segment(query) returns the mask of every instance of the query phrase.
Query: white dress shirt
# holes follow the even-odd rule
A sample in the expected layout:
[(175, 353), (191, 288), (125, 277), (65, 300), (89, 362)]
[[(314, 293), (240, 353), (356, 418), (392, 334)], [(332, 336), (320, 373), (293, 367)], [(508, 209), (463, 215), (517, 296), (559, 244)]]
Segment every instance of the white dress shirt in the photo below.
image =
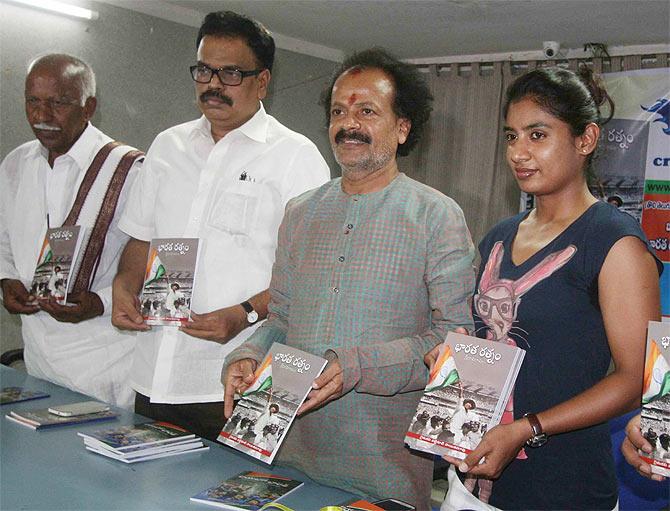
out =
[[(132, 405), (133, 392), (126, 380), (136, 336), (122, 333), (111, 325), (111, 286), (121, 252), (128, 238), (117, 226), (119, 217), (140, 164), (136, 163), (129, 172), (107, 235), (91, 290), (100, 296), (104, 307), (104, 315), (76, 324), (58, 322), (45, 312), (22, 316), (25, 363), (30, 374), (115, 404), (127, 407)], [(47, 226), (47, 214), (51, 228), (62, 225), (74, 202), (80, 183), (97, 152), (112, 139), (89, 124), (70, 150), (56, 159), (52, 169), (47, 162), (48, 151), (36, 140), (25, 143), (9, 153), (0, 166), (0, 279), (19, 279), (29, 290)]]
[[(277, 239), (277, 232), (288, 200), (329, 180), (329, 169), (315, 145), (305, 137), (288, 129), (266, 113), (262, 106), (250, 120), (214, 144), (210, 125), (205, 117), (173, 127), (158, 135), (148, 152), (142, 173), (132, 189), (130, 199), (119, 224), (121, 229), (134, 238), (147, 241), (164, 237), (196, 237), (202, 239), (191, 304), (193, 312), (205, 313), (241, 303), (269, 286)], [(186, 403), (222, 401), (224, 390), (220, 378), (224, 357), (255, 331), (255, 326), (246, 329), (225, 345), (188, 336), (173, 327), (153, 327), (152, 331), (139, 334), (131, 376), (133, 388), (158, 403)]]

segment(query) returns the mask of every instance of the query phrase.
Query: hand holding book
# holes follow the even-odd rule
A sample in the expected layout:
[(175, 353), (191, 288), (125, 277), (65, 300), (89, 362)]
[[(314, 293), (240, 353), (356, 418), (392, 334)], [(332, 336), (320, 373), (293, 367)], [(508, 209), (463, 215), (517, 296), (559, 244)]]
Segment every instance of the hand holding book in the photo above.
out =
[(522, 418), (510, 424), (500, 424), (487, 431), (477, 447), (462, 460), (457, 458), (445, 455), (444, 459), (458, 467), (459, 471), (478, 477), (482, 477), (486, 479), (495, 479), (499, 477), (504, 469), (517, 455), (531, 434), (532, 430), (526, 418)]
[(191, 312), (191, 320), (180, 327), (181, 331), (191, 336), (224, 344), (232, 339), (248, 326), (244, 310), (238, 305), (233, 305), (235, 306), (222, 308), (208, 313), (198, 314)]
[(3, 304), (6, 310), (12, 314), (32, 314), (38, 312), (40, 309), (38, 305), (34, 304), (35, 297), (31, 295), (20, 280), (14, 279), (2, 279)]
[(68, 294), (68, 305), (61, 305), (52, 297), (45, 301), (39, 301), (39, 307), (46, 312), (59, 322), (74, 323), (78, 323), (104, 314), (104, 307), (100, 298), (96, 293), (89, 291), (83, 291), (81, 292)]
[(312, 385), (312, 389), (309, 393), (306, 400), (297, 411), (297, 415), (302, 415), (308, 411), (323, 405), (341, 396), (343, 385), (343, 369), (336, 356), (335, 358), (330, 359), (327, 366), (321, 375), (317, 377)]
[(652, 453), (653, 449), (651, 445), (642, 434), (640, 427), (641, 417), (638, 413), (628, 423), (626, 427), (626, 435), (621, 446), (621, 451), (628, 463), (635, 468), (640, 475), (656, 481), (662, 481), (666, 478), (660, 474), (652, 473), (652, 466), (641, 457), (639, 451), (641, 451), (649, 455)]
[(250, 358), (245, 358), (229, 364), (225, 369), (225, 373), (222, 378), (225, 390), (224, 399), (224, 415), (226, 419), (230, 418), (233, 412), (235, 395), (237, 394), (241, 395), (254, 381), (257, 362)]

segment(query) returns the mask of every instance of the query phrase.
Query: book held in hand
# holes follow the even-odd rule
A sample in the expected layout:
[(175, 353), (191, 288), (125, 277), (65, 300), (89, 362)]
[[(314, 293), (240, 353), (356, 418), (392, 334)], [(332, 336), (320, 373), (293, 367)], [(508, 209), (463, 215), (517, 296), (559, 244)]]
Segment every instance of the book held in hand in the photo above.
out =
[(148, 325), (180, 326), (190, 320), (191, 310), (191, 301), (197, 266), (199, 242), (199, 238), (156, 238), (151, 241), (140, 302), (142, 315)]
[(12, 421), (35, 430), (85, 423), (94, 422), (107, 421), (115, 419), (119, 414), (110, 410), (95, 413), (67, 416), (63, 416), (52, 413), (47, 409), (10, 411), (6, 418)]
[(38, 300), (47, 300), (52, 297), (56, 299), (57, 303), (64, 305), (70, 288), (71, 281), (78, 266), (85, 228), (80, 226), (63, 226), (65, 227), (48, 228), (41, 248), (29, 293)]
[(670, 323), (650, 321), (648, 326), (643, 386), (641, 421), (641, 430), (643, 435), (651, 445), (653, 449), (651, 453), (640, 452), (640, 457), (650, 464), (652, 473), (670, 477)]
[(49, 397), (49, 394), (39, 391), (28, 390), (21, 387), (3, 387), (0, 391), (0, 405), (15, 403)]
[(499, 423), (511, 393), (525, 354), (524, 350), (514, 346), (449, 331), (445, 342), (441, 345), (438, 359), (430, 372), (429, 380), (405, 438), (405, 444), (414, 449), (440, 455), (447, 455), (462, 459), (478, 445), (485, 432)]
[(327, 362), (325, 359), (283, 344), (274, 343), (263, 361), (256, 370), (254, 382), (245, 390), (237, 404), (231, 417), (225, 425), (217, 440), (268, 464), (272, 462), (300, 406), (306, 398), (316, 377), (321, 373)]
[(208, 451), (209, 447), (205, 446), (199, 437), (175, 425), (165, 422), (149, 422), (135, 425), (85, 433), (79, 432), (78, 435), (83, 438), (86, 449), (92, 452), (126, 463), (134, 463), (154, 459), (190, 453)]
[(217, 486), (205, 490), (190, 498), (191, 501), (231, 510), (238, 510), (257, 511), (267, 504), (275, 502), (284, 497), (304, 484), (303, 482), (289, 478), (276, 475), (251, 471), (247, 471), (223, 481)]

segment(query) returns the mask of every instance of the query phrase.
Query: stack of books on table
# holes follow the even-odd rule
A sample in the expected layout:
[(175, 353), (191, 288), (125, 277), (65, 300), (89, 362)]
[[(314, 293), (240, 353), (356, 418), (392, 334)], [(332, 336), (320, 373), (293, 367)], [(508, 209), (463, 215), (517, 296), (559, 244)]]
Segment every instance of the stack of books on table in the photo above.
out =
[(115, 419), (119, 414), (110, 410), (105, 410), (97, 412), (74, 415), (60, 415), (53, 412), (53, 408), (46, 409), (11, 411), (5, 417), (14, 422), (32, 429), (36, 430), (93, 422), (107, 421)]
[(83, 438), (86, 450), (126, 463), (134, 463), (154, 459), (190, 453), (208, 451), (209, 447), (205, 446), (200, 438), (189, 432), (167, 422), (151, 422), (112, 429), (96, 431), (91, 433), (77, 433)]

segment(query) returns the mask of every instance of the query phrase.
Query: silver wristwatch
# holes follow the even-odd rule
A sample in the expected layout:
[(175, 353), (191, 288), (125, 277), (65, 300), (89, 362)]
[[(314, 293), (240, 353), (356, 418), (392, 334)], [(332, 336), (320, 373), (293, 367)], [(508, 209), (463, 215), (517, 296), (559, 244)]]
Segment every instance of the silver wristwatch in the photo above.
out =
[(240, 304), (243, 307), (247, 314), (247, 322), (251, 325), (255, 323), (259, 320), (259, 316), (252, 306), (249, 301), (245, 301)]

